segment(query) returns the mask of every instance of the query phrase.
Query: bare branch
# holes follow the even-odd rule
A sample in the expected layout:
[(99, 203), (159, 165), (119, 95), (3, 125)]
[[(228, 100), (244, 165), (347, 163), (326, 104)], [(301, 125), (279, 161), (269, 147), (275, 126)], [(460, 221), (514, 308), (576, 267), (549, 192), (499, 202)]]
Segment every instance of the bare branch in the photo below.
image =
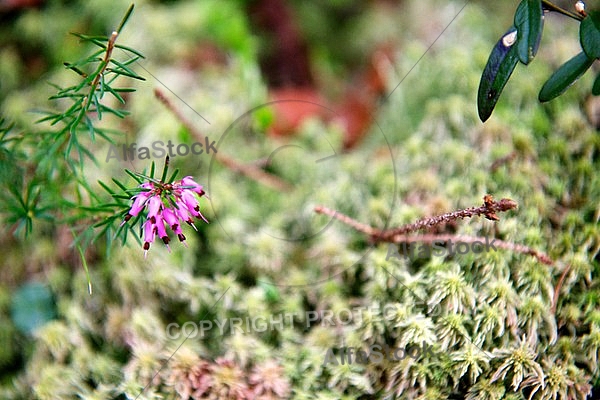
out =
[(432, 227), (459, 219), (470, 218), (476, 216), (484, 216), (488, 219), (496, 221), (499, 219), (495, 212), (503, 212), (517, 208), (517, 203), (510, 199), (502, 199), (498, 202), (494, 201), (489, 194), (484, 197), (484, 204), (479, 207), (473, 207), (444, 214), (432, 217), (428, 217), (413, 223), (405, 225), (401, 227), (382, 231), (373, 238), (375, 241), (396, 242), (395, 237), (408, 233)]
[[(292, 187), (286, 182), (276, 176), (266, 172), (254, 165), (242, 164), (234, 159), (217, 152), (214, 157), (226, 167), (251, 179), (282, 192), (289, 191)], [(159, 88), (155, 88), (154, 92), (155, 96), (188, 130), (198, 141), (205, 141), (205, 135), (200, 132), (175, 106), (166, 96), (164, 92)]]
[[(374, 242), (400, 243), (412, 241), (431, 244), (435, 242), (444, 242), (452, 240), (470, 243), (485, 241), (486, 238), (474, 236), (443, 234), (437, 234), (407, 235), (408, 233), (423, 229), (429, 228), (458, 219), (462, 219), (477, 216), (484, 216), (491, 220), (500, 220), (495, 212), (504, 212), (516, 208), (517, 203), (509, 199), (503, 199), (497, 202), (493, 200), (491, 195), (486, 195), (482, 206), (459, 210), (433, 217), (429, 217), (401, 227), (387, 230), (381, 230), (359, 222), (341, 213), (323, 206), (315, 206), (315, 212), (333, 217), (368, 236)], [(546, 254), (526, 246), (500, 240), (494, 238), (494, 245), (500, 248), (519, 253), (530, 255), (547, 265), (551, 265), (555, 262)]]

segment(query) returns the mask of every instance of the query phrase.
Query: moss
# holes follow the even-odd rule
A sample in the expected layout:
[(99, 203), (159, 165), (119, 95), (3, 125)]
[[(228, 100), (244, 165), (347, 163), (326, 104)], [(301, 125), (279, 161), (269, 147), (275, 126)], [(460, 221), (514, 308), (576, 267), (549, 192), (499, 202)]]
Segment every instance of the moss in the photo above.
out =
[[(385, 76), (389, 97), (377, 110), (376, 125), (357, 150), (318, 163), (343, 141), (340, 125), (314, 119), (303, 124), (294, 138), (273, 139), (263, 132), (273, 118), (268, 108), (236, 118), (267, 99), (268, 91), (256, 60), (259, 45), (244, 14), (244, 1), (211, 2), (145, 3), (134, 14), (126, 42), (147, 53), (145, 67), (211, 123), (181, 106), (212, 140), (220, 140), (219, 152), (247, 164), (259, 161), (290, 141), (301, 149), (282, 151), (268, 168), (294, 187), (281, 193), (240, 176), (209, 158), (174, 158), (174, 165), (206, 184), (211, 200), (204, 205), (210, 224), (188, 234), (189, 249), (172, 245), (172, 254), (156, 245), (146, 260), (135, 242), (90, 262), (94, 293), (90, 297), (80, 264), (61, 253), (52, 227), (37, 232), (28, 243), (0, 240), (5, 267), (0, 275), (0, 367), (17, 366), (14, 382), (0, 382), (1, 398), (135, 398), (147, 386), (140, 399), (189, 397), (198, 368), (217, 380), (238, 379), (241, 391), (254, 387), (250, 381), (269, 374), (295, 398), (311, 398), (526, 399), (538, 387), (534, 400), (566, 392), (579, 400), (598, 379), (600, 316), (598, 201), (600, 139), (578, 104), (590, 86), (589, 76), (551, 104), (538, 105), (535, 94), (550, 72), (577, 44), (551, 22), (538, 60), (514, 76), (491, 119), (484, 126), (478, 123), (474, 100), (480, 74), (493, 43), (513, 10), (498, 7), (479, 2), (469, 5), (424, 56), (435, 35), (458, 11), (456, 4), (438, 1), (405, 2), (406, 6), (367, 5), (346, 1), (320, 6), (296, 4), (300, 22), (304, 21), (319, 73), (332, 80), (331, 93), (344, 86), (345, 63), (371, 48), (382, 37), (391, 39), (396, 57)], [(502, 215), (498, 223), (479, 218), (445, 227), (447, 233), (492, 236), (547, 252), (557, 262), (549, 267), (531, 257), (501, 249), (484, 253), (410, 260), (389, 258), (387, 245), (375, 245), (343, 223), (312, 212), (319, 203), (377, 227), (390, 227), (474, 204), (487, 192), (518, 201), (519, 209)], [(11, 297), (9, 288), (31, 275), (45, 277), (58, 299), (59, 316), (25, 341), (23, 350), (6, 312)], [(74, 59), (77, 51), (59, 34), (86, 22), (53, 4), (48, 11), (26, 10), (13, 26), (26, 39), (46, 48), (50, 77), (61, 77), (58, 59)], [(130, 96), (131, 126), (123, 125), (128, 140), (192, 140), (150, 94), (154, 80)], [(326, 349), (371, 344), (405, 346), (425, 342), (434, 346), (433, 354), (415, 361), (360, 365), (323, 365)], [(32, 123), (23, 111), (47, 97), (39, 82), (24, 83), (21, 75), (26, 68), (9, 47), (0, 67), (7, 74), (2, 110), (28, 132)], [(193, 56), (191, 48), (200, 40), (211, 41), (230, 56), (226, 64), (191, 70), (178, 61)], [(234, 319), (277, 318), (289, 314), (281, 328), (234, 333), (229, 323)], [(333, 327), (307, 316), (326, 309), (338, 316), (357, 307), (366, 308), (360, 317)], [(166, 330), (169, 323), (198, 327), (209, 321), (214, 325), (201, 337), (170, 339)], [(98, 13), (100, 24), (110, 26), (116, 11), (94, 2), (84, 6), (85, 13)], [(336, 7), (367, 11), (354, 13), (338, 38), (334, 28)], [(90, 181), (121, 173), (122, 166), (102, 163), (90, 175)], [(320, 39), (336, 44), (330, 52)], [(491, 165), (510, 154), (493, 172)], [(539, 386), (541, 369), (547, 386)]]

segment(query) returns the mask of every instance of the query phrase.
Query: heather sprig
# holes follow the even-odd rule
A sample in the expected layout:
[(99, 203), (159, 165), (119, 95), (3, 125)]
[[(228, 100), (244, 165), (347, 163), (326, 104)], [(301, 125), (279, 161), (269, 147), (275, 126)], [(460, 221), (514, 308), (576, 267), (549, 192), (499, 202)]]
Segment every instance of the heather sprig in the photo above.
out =
[[(122, 216), (123, 220), (115, 231), (116, 236), (121, 235), (124, 243), (129, 230), (138, 223), (142, 231), (143, 241), (143, 248), (146, 255), (156, 237), (160, 238), (170, 251), (169, 243), (170, 239), (166, 229), (170, 229), (184, 245), (186, 238), (182, 229), (182, 224), (186, 223), (191, 226), (197, 231), (194, 221), (194, 217), (208, 223), (208, 221), (200, 211), (198, 199), (206, 194), (203, 188), (190, 176), (186, 176), (179, 180), (174, 180), (180, 170), (176, 170), (168, 177), (169, 159), (167, 155), (161, 177), (158, 179), (154, 178), (155, 165), (153, 162), (149, 175), (128, 170), (125, 171), (138, 182), (137, 188), (129, 189), (118, 180), (112, 179), (126, 194), (117, 194), (101, 181), (100, 183), (111, 195), (118, 202), (117, 207), (121, 208), (121, 212), (114, 213), (95, 227), (106, 226), (102, 232), (108, 232), (114, 225), (118, 217)], [(128, 210), (122, 210), (125, 199), (133, 200), (132, 204), (124, 207)], [(132, 221), (128, 229), (123, 229), (130, 220)]]
[[(131, 64), (144, 57), (139, 51), (117, 43), (117, 39), (134, 10), (131, 4), (118, 26), (109, 37), (85, 35), (74, 33), (82, 42), (100, 48), (90, 55), (64, 65), (70, 70), (76, 72), (81, 79), (71, 86), (64, 88), (54, 85), (58, 92), (49, 98), (56, 101), (61, 110), (44, 112), (45, 116), (37, 121), (43, 128), (36, 132), (0, 119), (0, 185), (3, 189), (0, 195), (0, 201), (8, 206), (2, 210), (13, 236), (23, 233), (26, 238), (34, 231), (34, 225), (44, 221), (46, 226), (36, 226), (36, 231), (48, 227), (71, 230), (75, 238), (74, 245), (82, 254), (94, 237), (93, 224), (110, 212), (122, 206), (122, 202), (106, 202), (88, 182), (83, 162), (86, 157), (95, 162), (91, 143), (98, 137), (111, 142), (111, 135), (124, 134), (99, 123), (106, 113), (123, 119), (128, 111), (115, 108), (110, 102), (125, 103), (124, 94), (135, 91), (132, 87), (120, 87), (124, 79), (145, 80), (131, 69)], [(107, 235), (107, 251), (111, 248), (112, 236)]]
[[(46, 136), (47, 144), (46, 153), (54, 154), (61, 150), (70, 166), (74, 169), (75, 165), (71, 159), (71, 152), (75, 151), (78, 157), (79, 167), (83, 166), (84, 157), (96, 160), (90, 148), (84, 146), (79, 135), (87, 132), (92, 142), (98, 136), (112, 143), (109, 135), (115, 131), (96, 125), (101, 120), (104, 114), (111, 114), (119, 118), (123, 118), (129, 113), (125, 110), (120, 110), (110, 106), (104, 94), (109, 94), (121, 104), (125, 104), (123, 93), (135, 92), (134, 88), (116, 86), (118, 78), (125, 77), (142, 81), (146, 79), (139, 75), (131, 68), (131, 64), (144, 57), (138, 50), (116, 43), (118, 37), (132, 13), (134, 7), (132, 3), (118, 27), (109, 37), (101, 36), (95, 36), (72, 33), (84, 43), (88, 43), (100, 48), (88, 56), (72, 63), (64, 62), (65, 67), (75, 72), (82, 78), (80, 82), (66, 88), (54, 85), (58, 90), (57, 94), (50, 97), (51, 100), (67, 100), (70, 104), (66, 110), (43, 112), (47, 115), (40, 119), (38, 123), (47, 121), (53, 126), (60, 123), (62, 127), (52, 134)], [(121, 50), (120, 55), (125, 55), (126, 59), (119, 61), (115, 54), (115, 49)]]

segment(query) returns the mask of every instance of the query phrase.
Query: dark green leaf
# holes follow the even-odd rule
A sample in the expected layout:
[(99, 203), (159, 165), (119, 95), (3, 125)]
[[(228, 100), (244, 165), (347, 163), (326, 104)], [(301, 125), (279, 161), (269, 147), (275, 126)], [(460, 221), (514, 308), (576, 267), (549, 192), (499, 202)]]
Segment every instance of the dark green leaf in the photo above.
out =
[(586, 53), (582, 52), (577, 55), (565, 63), (555, 71), (543, 86), (538, 97), (540, 102), (548, 102), (561, 94), (578, 79), (584, 74), (586, 70), (590, 68), (594, 60), (587, 57)]
[(112, 181), (124, 191), (125, 191), (126, 193), (127, 189), (121, 182), (114, 178), (112, 178)]
[(89, 134), (92, 141), (95, 141), (95, 136), (94, 132), (95, 132), (92, 120), (86, 115), (84, 118), (85, 124), (88, 129)]
[(116, 43), (115, 47), (126, 51), (132, 53), (141, 58), (145, 59), (145, 57), (138, 51), (132, 48), (125, 46), (117, 44)]
[[(100, 97), (95, 94), (92, 94), (92, 97), (91, 97), (95, 106), (98, 118), (98, 120), (101, 120), (102, 118), (102, 106), (100, 105), (99, 98)], [(100, 95), (101, 98), (102, 94), (102, 92)], [(89, 110), (92, 111), (94, 110)]]
[(139, 245), (141, 247), (143, 246), (139, 234), (138, 236), (131, 225), (128, 230), (125, 231), (125, 235), (123, 240), (123, 244), (125, 244), (127, 236), (127, 232), (131, 232), (132, 236), (134, 237), (136, 241)]
[(108, 37), (104, 36), (98, 35), (95, 36), (82, 34), (74, 32), (71, 32), (71, 35), (75, 36), (79, 38), (84, 41), (94, 40), (107, 41), (108, 41)]
[(104, 36), (90, 36), (84, 35), (77, 33), (70, 33), (73, 35), (80, 38), (82, 41), (91, 42), (100, 47), (104, 49), (107, 47), (106, 42), (108, 42), (108, 38)]
[(140, 184), (144, 183), (143, 182), (143, 180), (135, 173), (127, 169), (125, 169), (125, 172), (138, 182)]
[[(62, 116), (62, 114), (54, 114), (48, 113), (48, 115), (47, 116), (42, 118), (35, 121), (36, 123), (40, 123), (48, 121), (52, 121), (58, 119), (60, 120)], [(51, 124), (54, 125), (54, 122)], [(46, 113), (45, 111), (44, 113)]]
[(102, 226), (110, 224), (114, 222), (113, 219), (108, 218), (94, 224), (93, 226), (94, 228), (98, 228)]
[(99, 104), (99, 108), (95, 111), (105, 111), (110, 113), (120, 118), (125, 118), (125, 116), (129, 114), (129, 112), (124, 110), (117, 110), (107, 106), (103, 104)]
[(109, 136), (108, 137), (108, 133), (112, 133), (109, 130), (101, 128), (95, 127), (94, 126), (94, 131), (96, 134), (104, 139), (108, 142), (114, 145), (115, 145), (114, 139)]
[(137, 62), (140, 58), (141, 57), (136, 56), (134, 57), (132, 57), (122, 62), (123, 65), (130, 65)]
[(179, 169), (175, 169), (168, 180), (165, 182), (169, 182), (169, 183), (173, 182), (175, 178), (179, 173)]
[[(128, 68), (126, 69), (122, 69), (108, 68), (107, 67), (106, 72), (111, 72), (116, 74), (121, 75), (127, 76), (134, 79), (145, 81), (145, 78), (142, 77), (136, 74)], [(115, 62), (115, 60), (111, 60), (111, 62)]]
[(155, 167), (155, 162), (153, 161), (152, 160), (150, 172), (149, 176), (153, 179), (154, 179)]
[(108, 193), (112, 195), (116, 193), (105, 184), (102, 181), (98, 180), (98, 182)]
[(124, 104), (125, 102), (125, 101), (113, 88), (108, 85), (104, 86), (104, 88), (114, 96), (120, 103)]
[(491, 53), (483, 72), (478, 91), (478, 111), (481, 121), (484, 122), (490, 117), (501, 94), (515, 67), (519, 60), (517, 46), (514, 45), (516, 41), (516, 29), (513, 25), (506, 33), (496, 44)]
[(128, 201), (131, 200), (131, 196), (123, 195), (115, 195), (113, 196), (115, 200), (121, 199), (124, 200)]
[(51, 100), (59, 99), (64, 98), (70, 98), (74, 99), (77, 98), (81, 98), (85, 97), (85, 95), (76, 93), (66, 92), (62, 93), (60, 92), (55, 95), (49, 97), (48, 99)]
[(591, 11), (583, 20), (580, 25), (580, 41), (582, 48), (588, 57), (592, 59), (596, 59), (600, 58), (600, 11)]
[(121, 22), (118, 28), (117, 27), (117, 32), (120, 33), (122, 29), (127, 22), (129, 18), (132, 13), (134, 8), (134, 4), (131, 4)]
[(72, 70), (84, 78), (88, 75), (75, 66), (66, 62), (64, 63), (65, 67)]
[(600, 95), (600, 72), (597, 76), (593, 85), (592, 92), (592, 94), (596, 96)]
[(166, 157), (164, 166), (162, 174), (160, 181), (163, 182), (165, 182), (165, 178), (166, 180), (169, 164), (169, 156), (167, 155)]
[(517, 28), (517, 43), (520, 62), (526, 65), (534, 58), (539, 47), (543, 29), (543, 12), (541, 0), (522, 0), (517, 9), (514, 20), (515, 27)]

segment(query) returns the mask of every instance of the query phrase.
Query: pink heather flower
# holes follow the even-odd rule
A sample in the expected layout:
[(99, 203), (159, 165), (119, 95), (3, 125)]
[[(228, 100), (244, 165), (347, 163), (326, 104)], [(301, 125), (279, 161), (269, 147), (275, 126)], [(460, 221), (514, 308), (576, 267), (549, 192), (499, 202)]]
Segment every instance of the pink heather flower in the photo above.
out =
[(203, 187), (196, 182), (195, 182), (191, 176), (186, 176), (180, 181), (183, 186), (192, 186), (195, 188), (189, 189), (195, 192), (201, 196), (205, 194), (204, 190), (203, 192)]
[(155, 235), (155, 231), (154, 226), (149, 219), (144, 224), (144, 246), (143, 244), (144, 253), (145, 257), (150, 247), (150, 244), (154, 241)]
[(156, 227), (156, 231), (158, 235), (163, 241), (169, 250), (170, 250), (168, 244), (170, 240), (166, 231), (162, 214), (161, 215), (160, 213), (156, 215), (154, 224)]
[[(182, 220), (197, 230), (193, 222), (193, 217), (199, 218), (208, 224), (208, 220), (200, 213), (198, 197), (202, 197), (205, 193), (202, 186), (195, 182), (191, 176), (187, 176), (170, 184), (146, 182), (139, 186), (148, 190), (139, 193), (132, 197), (133, 203), (121, 226), (133, 217), (138, 216), (147, 206), (147, 218), (143, 225), (143, 236), (144, 242), (143, 246), (145, 257), (156, 236), (160, 238), (170, 251), (169, 244), (170, 240), (165, 225), (176, 234), (180, 242), (187, 246), (181, 226)], [(173, 208), (164, 204), (174, 204)]]
[(192, 220), (190, 213), (184, 203), (180, 201), (177, 201), (176, 204), (177, 207), (175, 211), (177, 216), (182, 220), (190, 225), (197, 231), (197, 229)]
[(179, 219), (175, 214), (173, 210), (169, 208), (165, 208), (163, 211), (162, 215), (165, 221), (172, 230), (175, 231), (176, 227), (179, 226)]
[(188, 189), (184, 189), (181, 194), (181, 198), (186, 206), (190, 211), (199, 209), (198, 202), (196, 198), (193, 193)]
[(184, 189), (184, 190), (181, 196), (185, 207), (192, 216), (203, 219), (207, 224), (208, 222), (206, 219), (199, 211), (199, 207), (198, 202), (192, 192)]
[(146, 189), (150, 189), (149, 191), (141, 192), (134, 196), (133, 195), (134, 202), (130, 210), (123, 221), (122, 225), (126, 222), (133, 217), (136, 217), (139, 213), (145, 206), (148, 200), (152, 193), (153, 185), (150, 181), (139, 186)]
[(181, 197), (185, 206), (189, 212), (191, 214), (195, 217), (203, 219), (207, 224), (208, 222), (206, 219), (199, 211), (199, 207), (198, 202), (194, 196), (192, 192), (184, 190)]
[(173, 232), (177, 235), (179, 240), (187, 246), (185, 243), (185, 236), (182, 231), (181, 226), (179, 222), (179, 218), (178, 218), (173, 210), (169, 208), (165, 208), (163, 212), (163, 216), (165, 220)]
[(157, 216), (160, 211), (160, 210), (163, 205), (160, 195), (153, 195), (148, 202), (148, 218), (151, 219)]
[(132, 207), (129, 213), (130, 216), (137, 216), (141, 210), (145, 207), (147, 201), (151, 194), (150, 192), (142, 192), (135, 196), (136, 198)]

